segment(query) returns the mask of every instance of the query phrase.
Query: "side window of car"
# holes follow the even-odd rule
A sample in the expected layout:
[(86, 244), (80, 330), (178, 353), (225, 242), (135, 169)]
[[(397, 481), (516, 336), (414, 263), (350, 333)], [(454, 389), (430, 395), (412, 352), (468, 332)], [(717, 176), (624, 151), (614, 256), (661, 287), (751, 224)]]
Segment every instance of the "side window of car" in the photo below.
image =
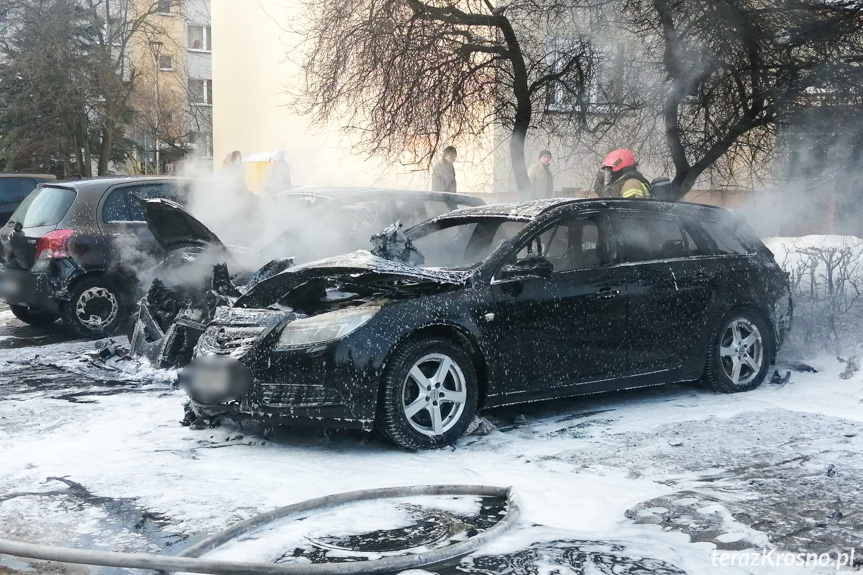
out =
[(705, 256), (712, 255), (713, 251), (704, 231), (691, 221), (683, 221), (683, 230), (684, 238), (688, 247), (689, 256)]
[(566, 220), (543, 231), (531, 238), (516, 254), (516, 261), (540, 254), (551, 262), (555, 272), (564, 272), (601, 266), (608, 264), (608, 258), (603, 249), (604, 243), (601, 239), (601, 230), (598, 218), (583, 216)]
[(107, 198), (104, 204), (102, 214), (102, 218), (104, 222), (109, 223), (125, 222), (130, 221), (130, 215), (127, 203), (127, 188), (114, 189)]
[(343, 223), (343, 233), (345, 237), (355, 238), (359, 241), (366, 241), (374, 234), (399, 220), (399, 215), (395, 203), (387, 199), (345, 203), (337, 207), (338, 214), (334, 221)]
[(139, 200), (156, 199), (166, 199), (176, 201), (176, 194), (173, 186), (168, 184), (151, 184), (153, 185), (134, 186), (126, 188), (127, 194), (127, 202), (129, 207), (130, 221), (139, 222), (145, 222), (146, 219), (143, 208)]
[(639, 262), (681, 258), (691, 255), (691, 249), (680, 223), (675, 219), (658, 215), (620, 214), (617, 221), (619, 232), (623, 242), (623, 253), (626, 262)]
[(395, 202), (398, 214), (398, 219), (406, 229), (407, 228), (429, 219), (437, 214), (430, 214), (426, 202), (418, 198), (416, 199), (399, 199)]
[(175, 196), (173, 186), (165, 184), (151, 184), (153, 185), (131, 186), (116, 189), (112, 191), (106, 200), (103, 209), (103, 220), (107, 223), (132, 222), (141, 223), (146, 221), (143, 209), (138, 199), (152, 199), (159, 198), (175, 200)]
[(704, 220), (700, 222), (710, 239), (715, 243), (715, 253), (723, 255), (736, 254), (745, 254), (749, 251), (736, 235), (730, 224), (720, 221)]

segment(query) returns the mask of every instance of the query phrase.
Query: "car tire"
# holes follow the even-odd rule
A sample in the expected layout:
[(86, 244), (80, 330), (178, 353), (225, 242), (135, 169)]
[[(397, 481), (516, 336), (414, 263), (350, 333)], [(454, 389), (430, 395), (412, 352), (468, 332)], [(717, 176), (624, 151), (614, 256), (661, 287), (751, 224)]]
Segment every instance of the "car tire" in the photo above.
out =
[(705, 372), (705, 381), (708, 387), (719, 393), (734, 393), (752, 390), (760, 386), (768, 373), (773, 352), (773, 340), (769, 326), (760, 314), (751, 310), (737, 310), (724, 317), (710, 341)]
[(94, 339), (112, 336), (122, 331), (129, 322), (129, 297), (116, 281), (106, 276), (84, 277), (72, 287), (70, 300), (61, 306), (62, 318), (65, 325), (75, 334), (81, 337)]
[[(406, 449), (413, 450), (437, 448), (452, 444), (466, 431), (476, 413), (478, 392), (476, 371), (469, 357), (457, 344), (445, 339), (434, 338), (409, 341), (395, 351), (385, 371), (376, 421), (377, 429), (390, 441)], [(427, 395), (421, 395), (422, 387)]]
[(58, 316), (50, 313), (38, 311), (27, 307), (11, 304), (8, 305), (14, 316), (21, 321), (32, 326), (48, 326), (56, 322)]

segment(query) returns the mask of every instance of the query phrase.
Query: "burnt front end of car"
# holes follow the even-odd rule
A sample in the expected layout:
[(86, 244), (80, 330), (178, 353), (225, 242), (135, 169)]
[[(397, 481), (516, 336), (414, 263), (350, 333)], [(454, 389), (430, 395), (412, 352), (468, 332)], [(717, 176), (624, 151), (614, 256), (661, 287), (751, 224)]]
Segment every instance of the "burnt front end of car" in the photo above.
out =
[(267, 426), (300, 425), (370, 429), (374, 419), (377, 384), (380, 374), (379, 345), (366, 345), (369, 335), (341, 333), (367, 321), (380, 307), (373, 306), (311, 317), (292, 311), (220, 307), (198, 343), (194, 359), (180, 374), (181, 385), (191, 398), (191, 406), (196, 415), (207, 423), (226, 417), (243, 423), (248, 420)]
[[(466, 272), (429, 271), (404, 263), (393, 261), (362, 251), (283, 270), (249, 288), (228, 307), (220, 307), (196, 345), (194, 361), (181, 373), (181, 383), (191, 398), (193, 411), (206, 422), (222, 416), (240, 420), (249, 419), (266, 427), (282, 425), (308, 425), (369, 430), (373, 427), (384, 366), (391, 351), (423, 315), (406, 310), (426, 296), (448, 292), (465, 285)], [(214, 368), (236, 373), (236, 384), (212, 376)], [(237, 362), (248, 371), (248, 386), (244, 382), (243, 369), (232, 367)]]

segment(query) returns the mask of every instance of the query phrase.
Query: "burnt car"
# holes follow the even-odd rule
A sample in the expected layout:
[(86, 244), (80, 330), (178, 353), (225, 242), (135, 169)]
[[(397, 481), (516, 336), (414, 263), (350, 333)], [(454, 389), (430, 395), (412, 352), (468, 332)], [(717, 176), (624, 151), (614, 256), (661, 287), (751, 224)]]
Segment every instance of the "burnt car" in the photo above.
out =
[(768, 250), (742, 220), (724, 209), (692, 204), (637, 200), (557, 200), (462, 209), (408, 229), (409, 251), (424, 262), (417, 266), (360, 252), (290, 268), (252, 287), (230, 306), (219, 307), (195, 349), (195, 359), (181, 374), (181, 384), (191, 398), (191, 409), (205, 423), (224, 417), (266, 425), (303, 424), (378, 430), (391, 441), (410, 450), (448, 445), (465, 432), (478, 409), (589, 393), (703, 379), (719, 393), (751, 391), (762, 383), (791, 323), (791, 302), (787, 278)]
[(7, 302), (16, 317), (31, 325), (48, 325), (60, 318), (77, 335), (85, 337), (102, 337), (116, 333), (126, 322), (137, 297), (137, 270), (156, 262), (161, 249), (146, 223), (140, 200), (151, 198), (181, 199), (191, 182), (168, 177), (122, 178), (100, 178), (44, 184), (28, 195), (0, 231), (0, 297)]
[(345, 253), (367, 244), (370, 236), (397, 221), (407, 228), (460, 208), (484, 205), (484, 201), (477, 197), (463, 194), (429, 191), (369, 188), (331, 187), (303, 187), (261, 198), (247, 206), (237, 215), (220, 224), (214, 222), (212, 227), (225, 243), (254, 247), (260, 253), (258, 261), (261, 265), (271, 259), (288, 256), (293, 257), (297, 264)]
[[(369, 237), (386, 225), (398, 221), (411, 225), (461, 207), (484, 205), (483, 200), (472, 196), (439, 192), (358, 188), (304, 188), (263, 198), (251, 198), (246, 208), (222, 225), (218, 236), (177, 203), (162, 199), (143, 200), (142, 204), (150, 230), (166, 253), (164, 260), (147, 272), (150, 288), (133, 315), (134, 324), (129, 332), (131, 358), (146, 360), (157, 367), (178, 367), (188, 363), (198, 338), (211, 318), (216, 305), (229, 302), (259, 282), (291, 266), (297, 261), (306, 261), (336, 254), (367, 244)], [(244, 243), (243, 247), (222, 243), (219, 237)]]

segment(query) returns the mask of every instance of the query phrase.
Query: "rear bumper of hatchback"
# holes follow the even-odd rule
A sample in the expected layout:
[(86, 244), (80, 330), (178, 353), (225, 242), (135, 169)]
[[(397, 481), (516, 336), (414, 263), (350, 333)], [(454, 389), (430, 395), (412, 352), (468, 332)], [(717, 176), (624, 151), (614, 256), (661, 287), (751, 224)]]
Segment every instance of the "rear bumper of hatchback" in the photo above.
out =
[(34, 273), (30, 271), (17, 269), (10, 269), (0, 265), (0, 298), (9, 304), (21, 306), (51, 313), (59, 313), (59, 302), (55, 299), (51, 281), (47, 273)]

